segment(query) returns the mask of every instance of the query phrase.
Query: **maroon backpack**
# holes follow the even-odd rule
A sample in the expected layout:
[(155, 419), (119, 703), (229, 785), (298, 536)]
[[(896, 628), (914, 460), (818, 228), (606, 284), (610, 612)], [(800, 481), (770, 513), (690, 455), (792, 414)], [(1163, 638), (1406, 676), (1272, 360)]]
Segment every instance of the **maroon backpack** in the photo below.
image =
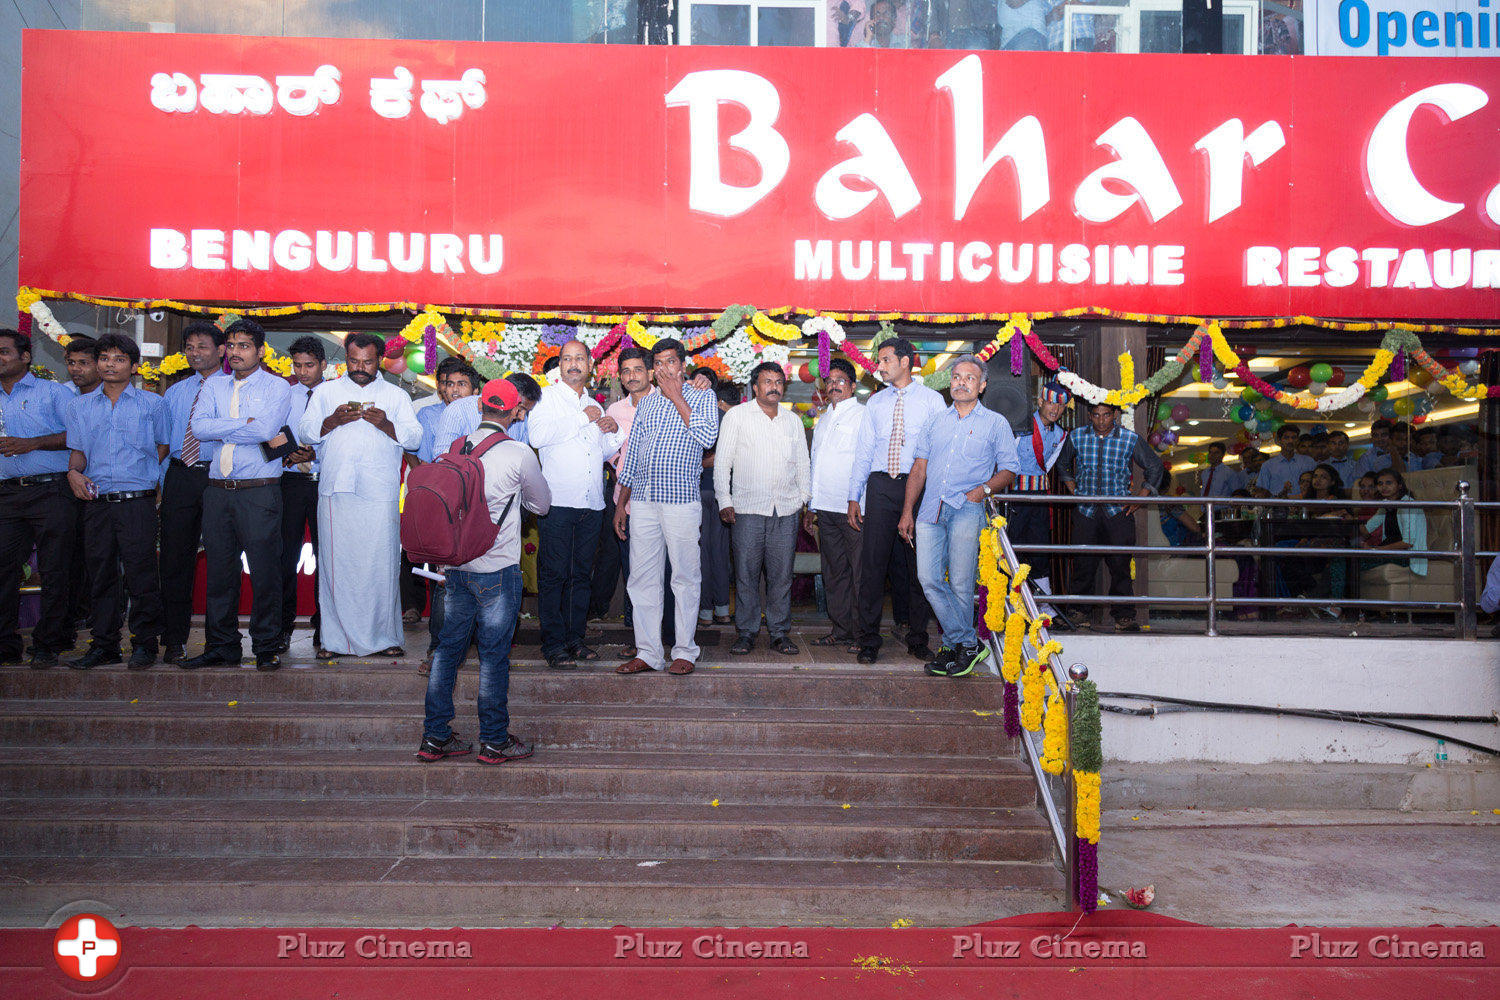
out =
[[(498, 535), (499, 523), (491, 521), (485, 495), (485, 474), (480, 458), (494, 445), (511, 439), (502, 431), (496, 431), (472, 449), (467, 439), (462, 437), (434, 461), (417, 466), (408, 473), (405, 499), (400, 518), (400, 543), (413, 563), (430, 563), (446, 566), (460, 566), (486, 554)], [(499, 519), (502, 524), (514, 500), (512, 495)]]

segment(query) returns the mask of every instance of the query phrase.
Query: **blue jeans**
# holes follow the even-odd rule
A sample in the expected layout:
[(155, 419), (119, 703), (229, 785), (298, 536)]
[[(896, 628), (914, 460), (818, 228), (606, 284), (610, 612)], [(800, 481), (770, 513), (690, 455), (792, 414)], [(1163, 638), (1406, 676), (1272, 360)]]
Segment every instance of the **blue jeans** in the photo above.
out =
[(446, 573), (444, 619), (427, 686), (425, 709), (424, 735), (443, 742), (452, 734), (451, 723), (454, 717), (453, 695), (458, 667), (465, 656), (471, 635), (476, 633), (480, 663), (480, 682), (478, 698), (479, 737), (482, 742), (503, 743), (509, 733), (507, 704), (511, 646), (522, 597), (521, 567), (513, 565), (488, 574), (449, 569)]
[(918, 579), (942, 629), (944, 646), (951, 648), (975, 645), (974, 600), (980, 533), (985, 523), (983, 504), (966, 502), (959, 508), (941, 503), (937, 523), (917, 522), (915, 530)]

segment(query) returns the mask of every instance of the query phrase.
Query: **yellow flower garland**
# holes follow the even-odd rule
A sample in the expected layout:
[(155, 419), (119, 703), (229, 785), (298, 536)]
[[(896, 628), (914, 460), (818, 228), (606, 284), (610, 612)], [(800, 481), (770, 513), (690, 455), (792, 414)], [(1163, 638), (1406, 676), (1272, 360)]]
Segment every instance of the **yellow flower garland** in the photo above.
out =
[(1004, 638), (1001, 671), (1004, 681), (1013, 684), (1020, 680), (1022, 671), (1022, 643), (1026, 628), (1026, 618), (1024, 613), (1014, 612), (1009, 615), (1004, 624)]
[(1029, 659), (1021, 676), (1022, 683), (1020, 713), (1022, 726), (1029, 732), (1037, 732), (1041, 727), (1044, 706), (1045, 688), (1044, 673), (1046, 669), (1045, 660)]
[(1075, 826), (1076, 837), (1098, 844), (1100, 837), (1101, 791), (1101, 779), (1098, 772), (1074, 771), (1076, 795)]
[(754, 331), (762, 337), (772, 341), (785, 343), (801, 339), (803, 335), (800, 327), (792, 324), (785, 324), (777, 322), (764, 312), (757, 312), (751, 320), (751, 325)]
[(1006, 601), (1004, 595), (1007, 586), (1004, 575), (1000, 570), (995, 531), (992, 527), (981, 531), (978, 570), (980, 579), (986, 590), (987, 596), (984, 619), (986, 627), (993, 633), (999, 634), (1006, 626)]
[(408, 322), (399, 335), (409, 343), (417, 343), (422, 339), (426, 326), (430, 324), (436, 327), (440, 335), (448, 325), (446, 318), (432, 307), (429, 306)]
[(1064, 701), (1049, 670), (1045, 675), (1047, 692), (1044, 722), (1044, 739), (1041, 765), (1044, 770), (1053, 775), (1062, 774), (1066, 763), (1068, 742), (1068, 720)]

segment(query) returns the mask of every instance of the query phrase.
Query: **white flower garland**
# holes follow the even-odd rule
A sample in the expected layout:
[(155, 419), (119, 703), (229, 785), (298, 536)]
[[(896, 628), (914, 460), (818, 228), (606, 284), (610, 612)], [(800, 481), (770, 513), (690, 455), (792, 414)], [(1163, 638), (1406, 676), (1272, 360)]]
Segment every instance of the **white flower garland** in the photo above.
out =
[(717, 355), (729, 370), (731, 380), (740, 384), (748, 382), (749, 376), (757, 361), (757, 357), (746, 327), (741, 327), (718, 343), (716, 350)]
[(46, 303), (40, 300), (31, 304), (29, 311), (33, 319), (34, 324), (44, 333), (58, 343), (65, 344), (69, 336), (64, 328), (57, 320)]

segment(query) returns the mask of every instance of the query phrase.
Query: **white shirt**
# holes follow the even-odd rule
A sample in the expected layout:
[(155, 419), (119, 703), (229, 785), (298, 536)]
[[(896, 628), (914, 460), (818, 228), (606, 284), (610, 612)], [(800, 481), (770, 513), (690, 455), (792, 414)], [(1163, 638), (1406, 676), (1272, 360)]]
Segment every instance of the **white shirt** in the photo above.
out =
[[(521, 507), (541, 516), (550, 510), (550, 493), (535, 453), (528, 446), (512, 440), (499, 443), (478, 458), (484, 469), (485, 495), (491, 521), (500, 525), (494, 544), (485, 554), (457, 568), (462, 571), (488, 574), (519, 563), (521, 548)], [(476, 447), (493, 434), (493, 425), (483, 426), (466, 437)], [(502, 523), (500, 518), (512, 496), (517, 497)]]
[[(401, 389), (379, 377), (362, 387), (347, 375), (317, 386), (295, 431), (300, 442), (319, 446), (320, 471), (319, 496), (330, 496), (337, 493), (355, 493), (367, 498), (396, 500), (399, 494), (402, 450), (416, 448), (422, 440), (422, 427), (417, 420), (409, 396)], [(364, 403), (383, 410), (395, 429), (396, 440), (363, 419), (336, 428), (325, 436), (322, 432), (323, 421), (339, 406), (351, 401)]]
[(560, 381), (543, 387), (540, 400), (527, 418), (529, 444), (538, 450), (542, 472), (550, 489), (552, 506), (594, 510), (603, 510), (603, 465), (605, 456), (616, 451), (624, 435), (617, 433), (605, 434), (584, 410), (591, 407), (603, 414), (603, 406), (585, 392), (581, 394)]
[(855, 461), (855, 446), (863, 414), (863, 404), (852, 396), (829, 408), (818, 420), (814, 429), (811, 452), (811, 506), (815, 510), (843, 513), (847, 511), (847, 494), (851, 471)]
[(778, 406), (774, 417), (768, 417), (755, 399), (733, 406), (724, 416), (720, 424), (713, 475), (716, 494), (721, 507), (733, 507), (737, 514), (781, 516), (797, 513), (810, 497), (810, 461), (805, 432), (801, 420), (788, 409)]

